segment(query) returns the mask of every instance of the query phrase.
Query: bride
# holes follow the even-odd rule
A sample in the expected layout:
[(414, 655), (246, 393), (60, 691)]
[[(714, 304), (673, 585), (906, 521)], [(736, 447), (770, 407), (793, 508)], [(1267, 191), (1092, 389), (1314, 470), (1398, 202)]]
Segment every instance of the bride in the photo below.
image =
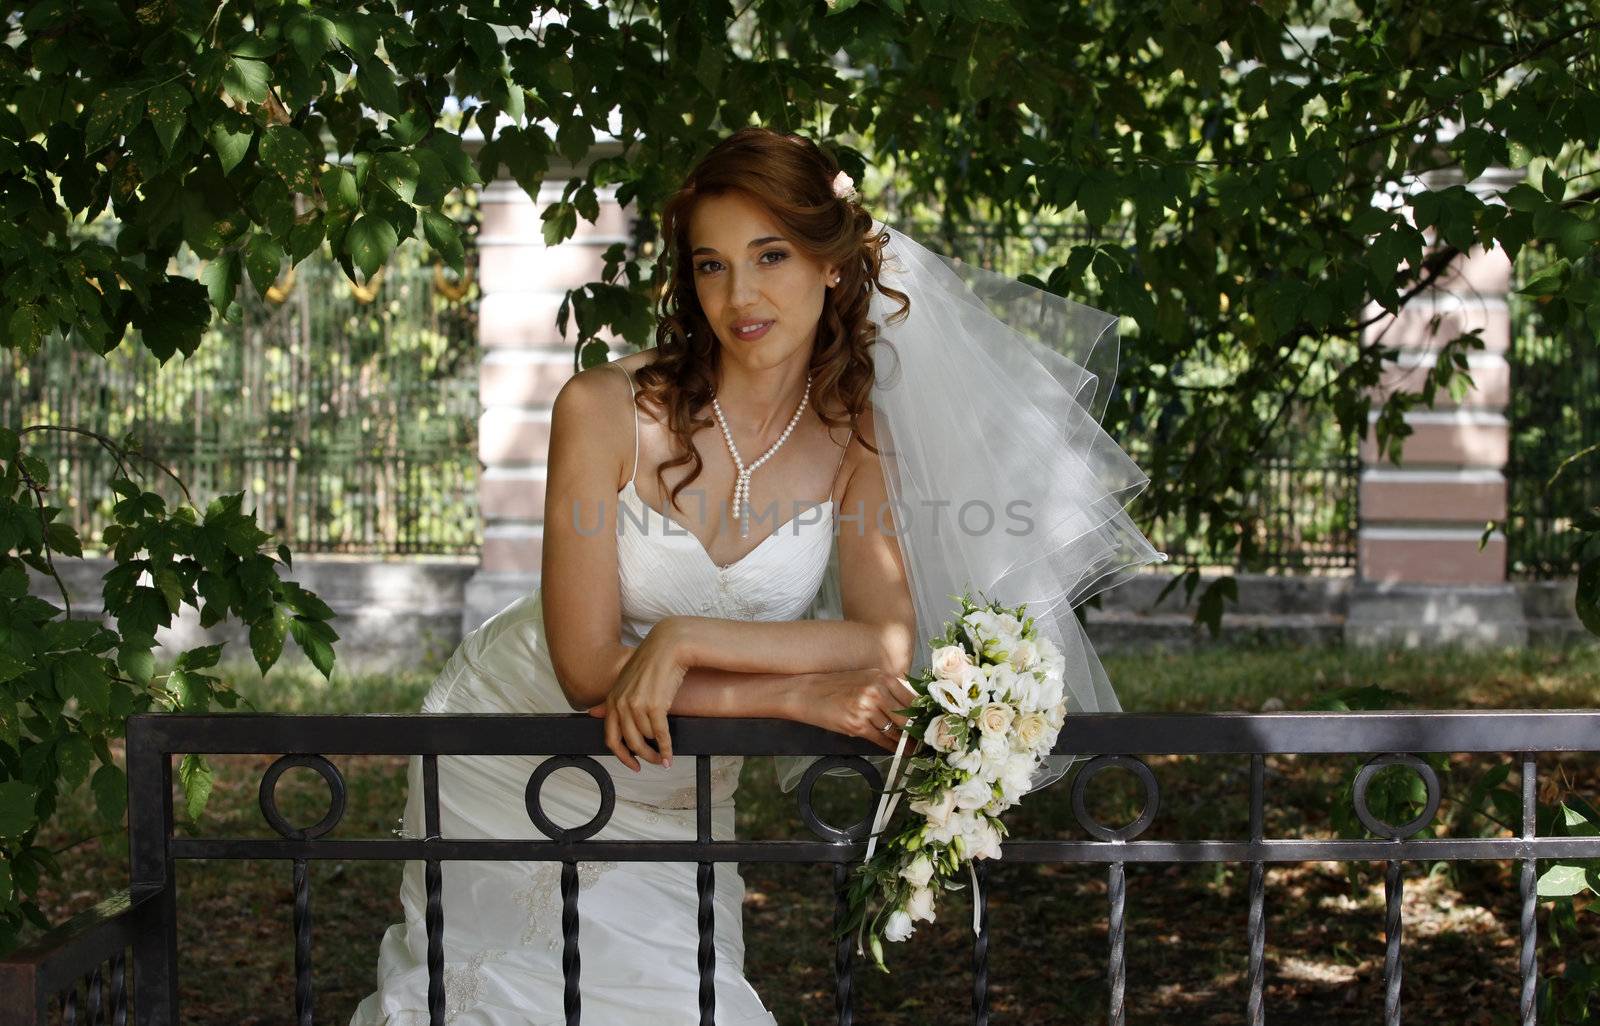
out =
[[(940, 257), (866, 213), (836, 163), (810, 140), (755, 127), (737, 130), (712, 149), (663, 208), (665, 289), (654, 348), (575, 375), (556, 397), (551, 431), (541, 584), (466, 636), (422, 702), (424, 712), (603, 715), (616, 805), (596, 840), (694, 839), (695, 759), (673, 762), (668, 715), (786, 718), (899, 749), (907, 677), (965, 590), (1021, 607), (1061, 654), (1068, 715), (1121, 709), (1074, 608), (1162, 556), (1123, 509), (1149, 481), (1100, 425), (1116, 366), (1119, 318), (1005, 276)], [(446, 1021), (466, 1026), (551, 1026), (565, 1022), (559, 863), (451, 861), (442, 863)], [(581, 1020), (606, 1026), (674, 1026), (699, 1022), (696, 865), (595, 861), (578, 864)], [(524, 789), (542, 758), (451, 756), (438, 759), (440, 834), (447, 838), (544, 838), (525, 808)], [(412, 1026), (429, 1023), (423, 865), (407, 862), (401, 892), (405, 920), (385, 931), (374, 992), (358, 1006), (350, 1026)], [(715, 1021), (726, 1026), (775, 1022), (743, 975), (742, 881), (734, 864), (714, 865)], [(541, 793), (544, 814), (563, 828), (587, 823), (600, 802), (595, 781), (568, 768), (548, 777)], [(741, 758), (711, 759), (712, 837), (731, 840)], [(808, 619), (836, 539), (842, 620)], [(423, 837), (421, 759), (411, 760), (403, 832)], [(1035, 789), (1057, 780), (1080, 755), (1055, 752), (1030, 780)], [(778, 770), (787, 790), (807, 760), (783, 757)]]
[[(617, 805), (597, 840), (694, 838), (695, 759), (673, 760), (667, 715), (788, 718), (896, 748), (905, 697), (896, 680), (910, 672), (918, 642), (916, 612), (894, 526), (878, 514), (888, 500), (869, 398), (874, 369), (868, 297), (878, 287), (882, 244), (865, 209), (833, 188), (840, 169), (821, 149), (800, 137), (749, 127), (727, 137), (696, 166), (662, 212), (670, 276), (654, 348), (575, 374), (554, 401), (540, 585), (465, 637), (421, 704), (426, 713), (603, 714)], [(463, 1026), (554, 1026), (564, 1022), (559, 863), (530, 861), (443, 862), (446, 1021)], [(581, 1019), (604, 1026), (672, 1026), (698, 1022), (697, 890), (693, 863), (589, 862), (580, 864)], [(440, 833), (447, 838), (542, 838), (524, 808), (524, 787), (541, 758), (462, 756), (439, 758)], [(377, 990), (360, 1002), (350, 1026), (408, 1026), (429, 1022), (423, 865), (407, 863), (401, 891), (405, 920), (385, 931), (377, 967)], [(715, 868), (716, 1022), (728, 1026), (776, 1022), (743, 975), (742, 881), (734, 864)], [(591, 779), (568, 769), (548, 778), (541, 794), (545, 813), (564, 827), (587, 822), (599, 801)], [(713, 837), (731, 839), (741, 758), (712, 760)], [(836, 537), (843, 620), (801, 619), (816, 598)], [(422, 837), (420, 759), (412, 758), (403, 833)]]

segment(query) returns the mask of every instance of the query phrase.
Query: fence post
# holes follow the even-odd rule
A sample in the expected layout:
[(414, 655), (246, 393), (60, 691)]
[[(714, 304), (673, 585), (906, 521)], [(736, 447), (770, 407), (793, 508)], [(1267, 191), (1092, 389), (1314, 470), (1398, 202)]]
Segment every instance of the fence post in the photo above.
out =
[[(480, 200), (482, 224), (478, 247), (481, 296), (479, 313), (480, 381), (479, 457), (483, 467), (478, 492), (484, 531), (479, 567), (464, 589), (462, 631), (467, 632), (529, 590), (540, 569), (547, 456), (551, 409), (557, 391), (573, 373), (577, 315), (570, 311), (565, 335), (556, 329), (556, 315), (567, 290), (602, 278), (605, 250), (615, 243), (633, 244), (630, 212), (616, 202), (613, 190), (598, 190), (599, 218), (594, 224), (580, 218), (574, 236), (552, 247), (544, 244), (542, 214), (583, 171), (557, 159), (545, 176), (536, 201), (508, 177), (495, 180), (483, 189)], [(620, 152), (620, 143), (603, 136), (584, 158), (584, 163)]]
[(173, 826), (171, 755), (159, 750), (151, 714), (129, 717), (126, 734), (130, 871), (132, 884), (159, 887), (159, 897), (143, 906), (133, 947), (134, 981), (134, 1021), (141, 1026), (177, 1026), (176, 898), (174, 864), (167, 849)]
[[(1400, 465), (1380, 458), (1370, 425), (1362, 446), (1358, 579), (1346, 623), (1346, 640), (1360, 644), (1437, 644), (1524, 645), (1527, 640), (1527, 623), (1518, 591), (1506, 580), (1506, 539), (1498, 530), (1480, 547), (1485, 523), (1505, 518), (1510, 427), (1504, 415), (1511, 385), (1508, 367), (1510, 263), (1503, 249), (1475, 247), (1456, 257), (1432, 287), (1410, 299), (1398, 314), (1386, 314), (1367, 328), (1362, 343), (1380, 342), (1399, 351), (1397, 362), (1387, 368), (1374, 404), (1396, 389), (1419, 389), (1443, 347), (1458, 336), (1479, 328), (1485, 348), (1468, 356), (1474, 387), (1457, 401), (1441, 390), (1433, 408), (1414, 409), (1404, 417), (1413, 432), (1405, 441)], [(1493, 167), (1465, 187), (1480, 195), (1510, 187), (1523, 174)], [(1460, 182), (1459, 171), (1445, 171), (1424, 179), (1426, 189), (1441, 189)], [(1442, 244), (1431, 227), (1424, 230), (1429, 250)], [(1368, 316), (1382, 312), (1372, 303)]]

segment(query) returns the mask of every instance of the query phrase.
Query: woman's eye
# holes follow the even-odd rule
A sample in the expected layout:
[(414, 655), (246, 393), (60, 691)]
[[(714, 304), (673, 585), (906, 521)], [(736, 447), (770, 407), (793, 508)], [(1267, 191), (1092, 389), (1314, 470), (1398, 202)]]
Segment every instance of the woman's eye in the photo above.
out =
[[(768, 264), (775, 264), (787, 259), (788, 254), (783, 251), (768, 251), (762, 254), (761, 259)], [(719, 261), (708, 260), (694, 266), (694, 270), (699, 273), (706, 273), (721, 265)], [(771, 261), (765, 261), (765, 258), (770, 256), (779, 258)]]

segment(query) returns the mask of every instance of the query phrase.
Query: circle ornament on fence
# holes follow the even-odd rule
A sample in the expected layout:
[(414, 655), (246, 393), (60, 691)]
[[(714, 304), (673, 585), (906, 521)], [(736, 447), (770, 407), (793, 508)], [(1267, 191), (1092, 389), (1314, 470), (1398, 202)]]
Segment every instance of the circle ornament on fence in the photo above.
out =
[[(271, 764), (263, 776), (259, 788), (259, 803), (263, 816), (276, 832), (287, 839), (310, 840), (323, 836), (333, 829), (343, 817), (346, 804), (346, 788), (344, 780), (338, 769), (326, 758), (320, 755), (290, 754), (281, 757)], [(279, 779), (287, 770), (302, 767), (312, 769), (324, 779), (329, 789), (329, 808), (321, 820), (309, 827), (296, 827), (289, 823), (278, 808), (276, 790)]]
[[(1078, 823), (1093, 836), (1103, 841), (1125, 841), (1133, 839), (1145, 830), (1156, 816), (1159, 805), (1159, 785), (1151, 768), (1139, 758), (1126, 755), (1101, 755), (1090, 759), (1076, 777), (1072, 790), (1072, 808)], [(1140, 780), (1144, 791), (1143, 809), (1135, 820), (1120, 828), (1111, 828), (1099, 822), (1087, 809), (1085, 797), (1089, 781), (1103, 771), (1117, 766), (1129, 770)]]
[(864, 839), (871, 827), (872, 805), (864, 812), (862, 819), (846, 827), (837, 827), (821, 819), (813, 805), (813, 791), (818, 780), (830, 769), (841, 768), (852, 770), (867, 782), (874, 796), (885, 786), (883, 776), (876, 766), (861, 756), (833, 755), (818, 759), (807, 768), (796, 791), (802, 819), (813, 833), (824, 839), (840, 843)]
[[(1414, 755), (1403, 753), (1389, 753), (1375, 756), (1364, 764), (1357, 775), (1354, 784), (1354, 803), (1356, 814), (1366, 828), (1375, 835), (1398, 840), (1410, 837), (1427, 825), (1435, 816), (1441, 800), (1441, 788), (1436, 774), (1431, 766)], [(1381, 770), (1391, 765), (1403, 765), (1412, 769), (1422, 779), (1426, 795), (1425, 808), (1413, 819), (1401, 825), (1390, 824), (1372, 813), (1367, 800), (1367, 791), (1373, 777)]]
[[(548, 757), (531, 774), (525, 790), (525, 804), (531, 820), (546, 836), (555, 841), (577, 842), (588, 839), (604, 828), (613, 813), (616, 799), (614, 783), (608, 774), (592, 756), (564, 755)], [(552, 773), (565, 768), (576, 768), (588, 774), (595, 782), (600, 794), (600, 805), (589, 821), (571, 828), (562, 827), (549, 818), (541, 807), (540, 794), (545, 781)]]

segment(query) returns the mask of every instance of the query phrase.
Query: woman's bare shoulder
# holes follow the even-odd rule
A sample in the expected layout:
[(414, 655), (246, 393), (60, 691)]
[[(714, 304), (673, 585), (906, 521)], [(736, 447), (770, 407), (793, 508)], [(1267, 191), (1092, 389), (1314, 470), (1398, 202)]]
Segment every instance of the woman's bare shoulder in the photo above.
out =
[(871, 404), (859, 415), (854, 430), (850, 433), (840, 472), (840, 478), (836, 494), (843, 494), (847, 491), (851, 480), (863, 467), (874, 468), (878, 467), (878, 456), (861, 444), (864, 440), (876, 447), (875, 423)]
[(627, 354), (611, 362), (621, 367), (630, 374), (655, 362), (659, 355), (659, 350), (654, 347)]

